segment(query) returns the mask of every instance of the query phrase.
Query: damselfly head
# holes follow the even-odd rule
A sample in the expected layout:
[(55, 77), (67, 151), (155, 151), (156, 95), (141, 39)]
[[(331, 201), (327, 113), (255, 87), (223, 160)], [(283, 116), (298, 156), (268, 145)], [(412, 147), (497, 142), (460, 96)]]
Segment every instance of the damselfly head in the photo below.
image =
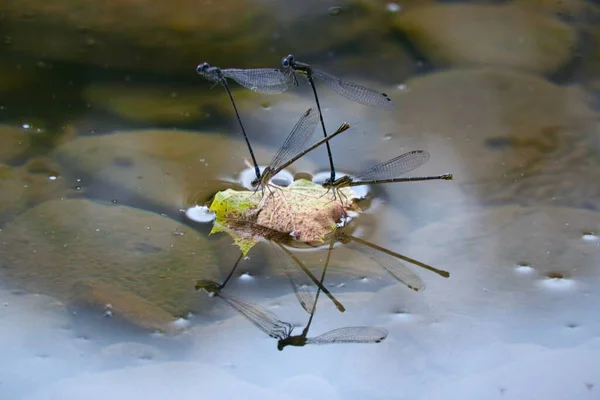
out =
[(286, 68), (291, 66), (295, 59), (293, 55), (291, 54), (287, 55), (289, 56), (283, 58), (282, 63), (283, 67), (285, 67)]
[(278, 342), (277, 347), (279, 351), (281, 351), (288, 345), (300, 347), (304, 346), (307, 344), (307, 340), (305, 336), (301, 335), (295, 336), (291, 336), (291, 331), (290, 331), (287, 337), (278, 340)]
[(203, 63), (198, 65), (196, 69), (196, 72), (199, 74), (204, 74), (211, 66), (209, 63), (205, 62)]
[(256, 178), (252, 180), (250, 184), (253, 187), (251, 188), (255, 188), (259, 186), (261, 182), (261, 180), (260, 178)]
[(262, 172), (260, 178), (256, 178), (251, 182), (251, 186), (254, 188), (258, 187), (260, 184), (265, 183), (265, 184), (269, 182), (273, 175), (272, 171), (270, 167), (266, 167)]

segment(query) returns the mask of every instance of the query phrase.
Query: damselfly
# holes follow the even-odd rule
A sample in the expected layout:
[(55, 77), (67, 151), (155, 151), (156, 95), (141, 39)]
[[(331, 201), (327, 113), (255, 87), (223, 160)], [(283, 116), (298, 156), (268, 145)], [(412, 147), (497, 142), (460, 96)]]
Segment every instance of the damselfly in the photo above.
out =
[(252, 159), (254, 166), (256, 178), (260, 179), (260, 171), (253, 151), (234, 100), (228, 85), (227, 79), (231, 79), (243, 86), (255, 92), (276, 94), (284, 91), (294, 84), (293, 78), (278, 69), (270, 68), (248, 69), (223, 69), (209, 65), (209, 63), (205, 62), (197, 66), (196, 70), (198, 74), (208, 80), (222, 85), (227, 91)]
[[(317, 106), (324, 137), (327, 138), (327, 134), (323, 118), (315, 83), (313, 78), (318, 78), (339, 94), (353, 101), (366, 105), (384, 108), (390, 108), (393, 104), (392, 100), (385, 94), (339, 78), (314, 68), (311, 65), (297, 61), (294, 56), (291, 54), (283, 58), (282, 65), (287, 73), (293, 77), (293, 82), (294, 86), (298, 85), (295, 73), (302, 73), (308, 81), (312, 89)], [(333, 182), (336, 178), (332, 155), (329, 143), (326, 144), (331, 172), (330, 182)]]

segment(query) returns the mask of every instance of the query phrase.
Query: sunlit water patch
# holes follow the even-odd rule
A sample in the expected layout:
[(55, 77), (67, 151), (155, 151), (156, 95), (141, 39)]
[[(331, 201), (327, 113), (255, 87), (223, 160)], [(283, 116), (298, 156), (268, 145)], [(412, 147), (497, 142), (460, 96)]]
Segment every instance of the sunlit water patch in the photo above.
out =
[[(253, 166), (245, 169), (240, 173), (239, 177), (239, 181), (246, 189), (250, 190), (254, 190), (256, 188), (250, 183), (257, 178)], [(294, 176), (290, 172), (286, 170), (282, 170), (272, 178), (270, 182), (277, 185), (282, 186), (289, 186), (294, 180)], [(262, 173), (267, 166), (259, 166), (260, 173)]]

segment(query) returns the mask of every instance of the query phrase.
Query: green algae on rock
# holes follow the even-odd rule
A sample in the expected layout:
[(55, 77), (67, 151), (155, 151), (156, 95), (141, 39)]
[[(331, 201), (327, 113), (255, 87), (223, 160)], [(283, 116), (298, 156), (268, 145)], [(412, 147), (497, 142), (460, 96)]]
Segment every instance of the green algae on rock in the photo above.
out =
[(194, 294), (193, 283), (200, 277), (216, 278), (218, 270), (211, 245), (202, 235), (190, 228), (173, 220), (150, 212), (119, 205), (108, 205), (77, 199), (46, 202), (24, 213), (0, 230), (0, 258), (2, 262), (0, 276), (15, 286), (31, 292), (49, 295), (69, 304), (93, 306), (102, 309), (110, 303), (110, 311), (115, 315), (147, 329), (169, 331), (172, 327), (171, 322), (192, 312), (204, 311), (205, 297)]
[(482, 5), (462, 4), (438, 5), (416, 8), (400, 14), (394, 20), (397, 28), (401, 31), (422, 51), (436, 63), (443, 65), (462, 66), (500, 66), (547, 74), (557, 70), (571, 59), (577, 40), (577, 33), (570, 26), (548, 15), (531, 11), (526, 8), (513, 5)]
[[(338, 224), (349, 211), (361, 211), (354, 201), (353, 192), (347, 188), (340, 189), (336, 200), (332, 200), (333, 192), (325, 189), (320, 185), (304, 179), (294, 181), (289, 187), (266, 187), (263, 196), (260, 192), (248, 191), (236, 191), (229, 189), (217, 193), (210, 207), (216, 218), (211, 234), (222, 232), (229, 234), (244, 255), (261, 239), (280, 241), (284, 238), (309, 245), (322, 245), (335, 230)], [(281, 234), (278, 238), (269, 236), (274, 233)]]

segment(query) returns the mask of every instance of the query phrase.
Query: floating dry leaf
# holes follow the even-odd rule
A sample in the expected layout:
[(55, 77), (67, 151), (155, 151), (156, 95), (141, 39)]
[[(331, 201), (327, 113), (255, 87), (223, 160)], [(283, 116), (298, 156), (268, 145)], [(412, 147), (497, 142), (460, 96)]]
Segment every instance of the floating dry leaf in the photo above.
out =
[(279, 241), (290, 240), (311, 245), (319, 245), (325, 243), (327, 237), (334, 232), (338, 223), (346, 216), (349, 211), (361, 212), (355, 201), (356, 197), (349, 188), (340, 189), (334, 201), (332, 191), (308, 180), (301, 179), (295, 181), (288, 187), (269, 186), (263, 191), (239, 191), (228, 189), (217, 193), (210, 207), (211, 211), (215, 213), (215, 222), (211, 233), (224, 232), (231, 236), (244, 255), (258, 242), (262, 239)]

